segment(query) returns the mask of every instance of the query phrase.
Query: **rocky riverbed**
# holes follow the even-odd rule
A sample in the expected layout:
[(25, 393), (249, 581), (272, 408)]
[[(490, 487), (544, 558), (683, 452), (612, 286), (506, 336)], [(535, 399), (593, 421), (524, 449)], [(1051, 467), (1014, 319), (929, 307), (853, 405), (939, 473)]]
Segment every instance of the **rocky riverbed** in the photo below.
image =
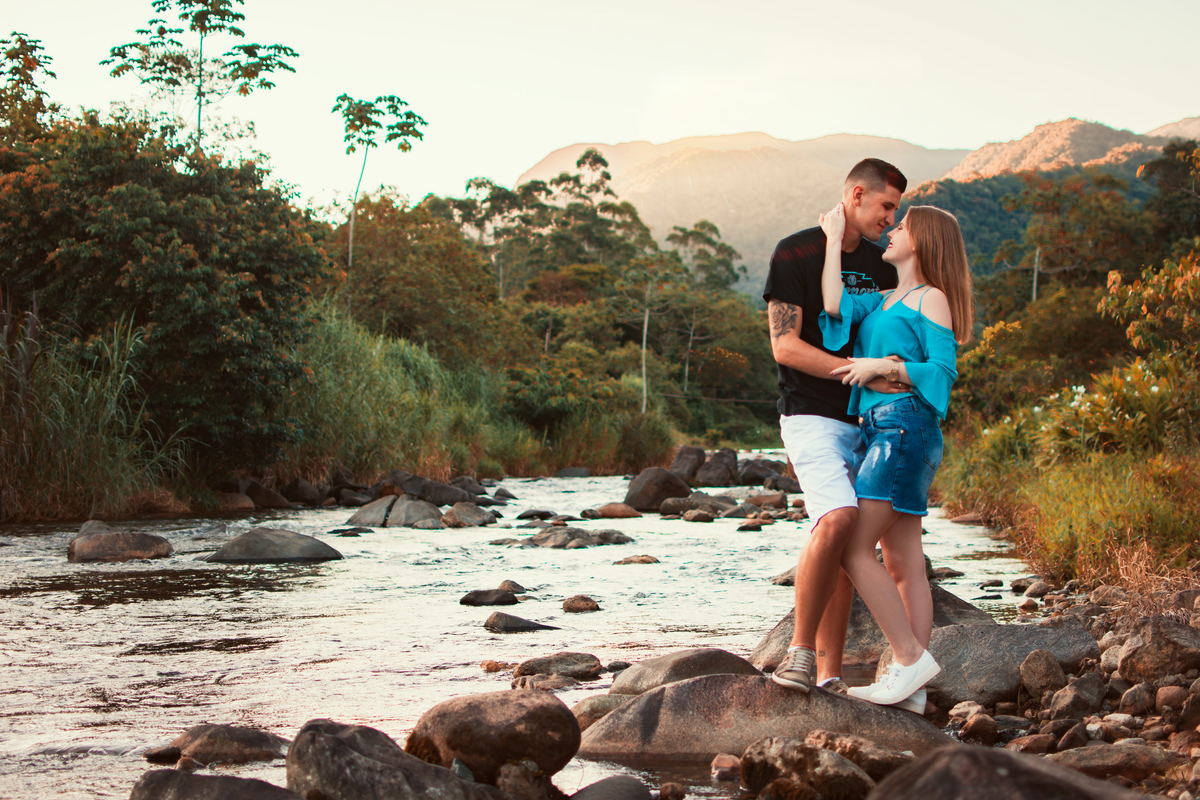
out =
[[(624, 499), (629, 482), (621, 478), (506, 480), (501, 486), (515, 496), (495, 525), (440, 530), (347, 525), (355, 510), (339, 508), (246, 513), (224, 518), (111, 522), (114, 529), (166, 538), (172, 554), (151, 560), (116, 563), (70, 563), (66, 556), (78, 524), (0, 529), (0, 593), (4, 594), (5, 624), (0, 636), (0, 793), (9, 798), (126, 796), (147, 768), (146, 750), (167, 746), (186, 730), (205, 723), (255, 727), (291, 741), (314, 718), (373, 728), (403, 744), (427, 711), (443, 701), (511, 689), (517, 664), (563, 652), (592, 654), (605, 669), (596, 678), (558, 687), (553, 694), (569, 707), (613, 689), (615, 662), (637, 663), (685, 649), (716, 648), (746, 659), (792, 606), (791, 590), (769, 580), (792, 567), (811, 523), (783, 519), (748, 532), (744, 519), (666, 520), (657, 515), (573, 521), (567, 527), (619, 543), (561, 548), (518, 546), (540, 531), (516, 528), (518, 512), (538, 508), (581, 518), (586, 510)], [(935, 512), (927, 522), (926, 549), (935, 567), (948, 568), (940, 587), (1007, 622), (1018, 619), (1011, 584), (1028, 570), (980, 527), (953, 525)], [(636, 776), (655, 789), (666, 779), (676, 780), (691, 794), (736, 797), (738, 786), (709, 779), (709, 764), (631, 764), (626, 758), (571, 758), (552, 780), (566, 795), (612, 775)], [(314, 537), (342, 557), (313, 563), (255, 564), (204, 561), (245, 532), (263, 527)], [(197, 774), (259, 779), (284, 787), (288, 768), (279, 760), (199, 769)], [(507, 580), (525, 589), (500, 608), (460, 603), (468, 591), (497, 589)], [(546, 626), (529, 633), (503, 633), (503, 625), (484, 626), (498, 612)], [(852, 679), (867, 683), (873, 672), (864, 669)], [(988, 717), (1003, 717), (993, 701)]]

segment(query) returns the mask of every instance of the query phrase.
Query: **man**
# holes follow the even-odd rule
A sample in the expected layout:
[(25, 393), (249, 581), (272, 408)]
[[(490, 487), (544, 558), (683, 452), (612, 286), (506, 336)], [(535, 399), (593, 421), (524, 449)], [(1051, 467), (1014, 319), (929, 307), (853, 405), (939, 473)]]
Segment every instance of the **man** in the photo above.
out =
[[(771, 676), (778, 684), (806, 692), (815, 684), (845, 691), (840, 681), (842, 658), (852, 599), (852, 584), (839, 566), (845, 545), (854, 527), (858, 512), (854, 483), (860, 457), (858, 419), (847, 415), (851, 388), (830, 377), (832, 370), (849, 362), (857, 327), (844, 348), (834, 353), (824, 348), (818, 320), (823, 307), (821, 282), (827, 238), (819, 226), (783, 238), (773, 254), (763, 296), (768, 303), (771, 344), (779, 372), (781, 437), (805, 496), (806, 507), (815, 524), (799, 559), (795, 579), (795, 629), (789, 653)], [(847, 176), (843, 189), (846, 227), (842, 243), (842, 281), (850, 292), (861, 293), (896, 287), (896, 269), (882, 260), (882, 251), (875, 243), (893, 222), (907, 180), (897, 168), (883, 160), (868, 158), (858, 163)], [(879, 378), (868, 385), (878, 391), (902, 391), (908, 387)]]

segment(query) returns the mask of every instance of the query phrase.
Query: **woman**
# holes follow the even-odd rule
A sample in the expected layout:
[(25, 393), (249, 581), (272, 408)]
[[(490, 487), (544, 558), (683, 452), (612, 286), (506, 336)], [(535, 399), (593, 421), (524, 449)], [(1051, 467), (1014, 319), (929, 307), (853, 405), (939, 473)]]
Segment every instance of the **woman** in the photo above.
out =
[[(913, 711), (924, 711), (924, 685), (941, 670), (927, 650), (932, 626), (932, 604), (920, 539), (930, 485), (943, 454), (939, 422), (945, 415), (954, 378), (957, 346), (968, 342), (973, 324), (971, 276), (961, 233), (954, 215), (930, 206), (913, 206), (892, 233), (883, 258), (897, 268), (898, 288), (885, 293), (850, 294), (841, 279), (841, 244), (845, 221), (842, 205), (820, 219), (828, 239), (822, 283), (825, 310), (819, 319), (827, 349), (844, 346), (853, 325), (859, 325), (851, 363), (832, 373), (853, 386), (849, 413), (859, 415), (866, 453), (855, 483), (860, 506), (857, 524), (841, 563), (891, 644), (895, 659), (881, 682), (850, 690), (850, 695), (879, 704), (898, 704)], [(907, 394), (878, 394), (863, 385), (880, 374), (913, 387)], [(886, 567), (875, 559), (875, 546), (882, 541)]]

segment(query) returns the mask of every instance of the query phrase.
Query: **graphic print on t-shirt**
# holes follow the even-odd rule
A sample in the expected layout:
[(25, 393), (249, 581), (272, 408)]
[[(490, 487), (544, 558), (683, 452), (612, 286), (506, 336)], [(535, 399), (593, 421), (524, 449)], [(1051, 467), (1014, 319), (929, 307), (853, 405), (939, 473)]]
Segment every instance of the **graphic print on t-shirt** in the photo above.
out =
[(874, 279), (859, 272), (854, 272), (842, 271), (842, 281), (847, 291), (851, 294), (866, 294), (879, 291), (879, 288)]

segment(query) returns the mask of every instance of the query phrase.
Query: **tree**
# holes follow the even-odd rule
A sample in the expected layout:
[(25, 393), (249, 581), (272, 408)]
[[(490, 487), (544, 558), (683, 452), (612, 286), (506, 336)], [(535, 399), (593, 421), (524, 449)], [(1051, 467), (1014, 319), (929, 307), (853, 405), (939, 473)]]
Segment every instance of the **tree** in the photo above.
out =
[(690, 229), (676, 225), (665, 240), (681, 249), (683, 257), (696, 281), (715, 289), (730, 289), (739, 278), (748, 275), (745, 264), (734, 266), (742, 258), (736, 249), (721, 240), (718, 226), (707, 220), (700, 220)]
[(656, 247), (628, 265), (616, 283), (616, 290), (620, 296), (619, 304), (635, 318), (641, 317), (641, 375), (642, 385), (641, 414), (647, 412), (648, 388), (646, 364), (648, 339), (651, 316), (664, 314), (671, 306), (671, 288), (679, 283), (686, 273), (683, 263), (676, 251), (660, 252)]
[[(99, 63), (113, 66), (110, 75), (117, 77), (133, 72), (143, 84), (170, 93), (181, 91), (193, 92), (196, 100), (196, 147), (201, 146), (204, 107), (235, 91), (243, 97), (258, 89), (270, 89), (275, 85), (268, 76), (277, 71), (295, 72), (285, 59), (299, 57), (297, 52), (281, 44), (262, 45), (255, 43), (234, 45), (218, 58), (206, 58), (204, 54), (205, 42), (210, 36), (225, 35), (240, 39), (245, 38), (245, 33), (238, 25), (246, 18), (233, 7), (243, 5), (243, 0), (151, 0), (155, 14), (165, 15), (175, 12), (185, 28), (172, 28), (167, 20), (160, 17), (149, 20), (146, 28), (136, 30), (141, 40), (110, 48), (110, 57)], [(198, 43), (196, 49), (188, 49), (177, 37), (186, 30), (195, 35)]]
[[(412, 145), (410, 139), (424, 139), (419, 127), (427, 125), (426, 121), (414, 112), (401, 110), (409, 104), (394, 95), (376, 97), (374, 102), (357, 100), (344, 93), (338, 98), (332, 111), (342, 114), (345, 125), (344, 140), (347, 144), (346, 154), (352, 154), (361, 146), (364, 152), (363, 162), (351, 205), (348, 242), (348, 268), (353, 265), (354, 225), (357, 200), (369, 150), (377, 146), (376, 137), (381, 128), (385, 131), (385, 143), (397, 142), (399, 152), (410, 152)], [(385, 129), (381, 117), (393, 119)]]
[(1138, 174), (1147, 181), (1154, 180), (1157, 184), (1157, 193), (1147, 202), (1147, 209), (1156, 219), (1156, 236), (1161, 246), (1169, 247), (1181, 240), (1190, 240), (1200, 235), (1200, 180), (1197, 176), (1197, 168), (1200, 164), (1200, 144), (1195, 140), (1173, 140), (1164, 147), (1162, 157), (1144, 164)]
[(46, 120), (61, 111), (59, 104), (48, 102), (48, 93), (38, 84), (41, 77), (57, 78), (48, 67), (52, 59), (44, 53), (39, 39), (33, 39), (14, 31), (9, 39), (0, 40), (0, 48), (3, 52), (3, 67), (4, 85), (0, 90), (0, 145), (9, 145), (21, 141), (29, 141), (44, 132)]
[(284, 444), (299, 436), (297, 421), (282, 418), (278, 409), (291, 384), (305, 376), (296, 352), (310, 325), (303, 310), (312, 283), (331, 268), (319, 243), (325, 228), (294, 207), (261, 167), (251, 162), (235, 166), (197, 151), (169, 147), (143, 124), (124, 120), (104, 125), (93, 116), (54, 127), (26, 149), (0, 149), (0, 278), (18, 307), (31, 307), (35, 298), (44, 320), (68, 322), (85, 342), (108, 333), (123, 319), (145, 331), (139, 383), (146, 392), (148, 417), (165, 434), (179, 429), (195, 443), (195, 457), (208, 467), (252, 467), (272, 463)]

